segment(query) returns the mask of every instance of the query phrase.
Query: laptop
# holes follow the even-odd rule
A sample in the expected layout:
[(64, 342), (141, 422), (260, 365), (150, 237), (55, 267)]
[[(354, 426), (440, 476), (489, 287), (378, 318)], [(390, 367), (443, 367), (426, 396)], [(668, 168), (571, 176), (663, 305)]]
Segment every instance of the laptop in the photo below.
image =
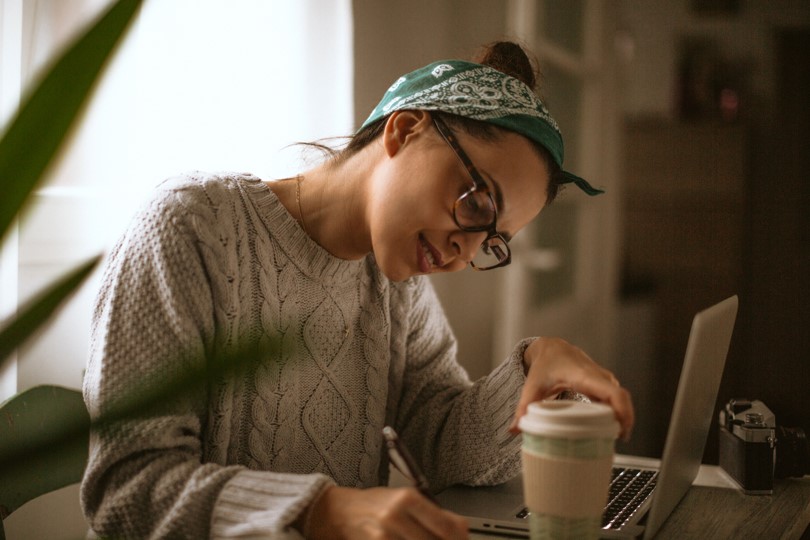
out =
[[(619, 456), (615, 459), (609, 498), (600, 535), (606, 538), (651, 538), (660, 528), (689, 489), (697, 476), (707, 439), (738, 308), (738, 299), (735, 295), (696, 314), (691, 329), (661, 461), (636, 456)], [(468, 518), (470, 530), (520, 538), (528, 537), (529, 527), (528, 512), (523, 503), (522, 482), (519, 476), (506, 483), (489, 487), (454, 486), (438, 494), (437, 499), (443, 507)]]

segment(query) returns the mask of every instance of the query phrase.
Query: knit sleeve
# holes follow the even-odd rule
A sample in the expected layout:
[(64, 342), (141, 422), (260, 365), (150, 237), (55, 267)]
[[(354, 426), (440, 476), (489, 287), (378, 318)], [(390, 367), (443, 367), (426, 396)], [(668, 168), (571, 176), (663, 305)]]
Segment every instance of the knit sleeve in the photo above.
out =
[[(321, 474), (295, 475), (249, 470), (242, 466), (206, 461), (204, 446), (209, 395), (206, 386), (180, 388), (134, 414), (95, 426), (91, 432), (89, 460), (81, 488), (82, 507), (93, 531), (106, 538), (193, 538), (282, 535), (330, 480)], [(189, 369), (202, 370), (216, 343), (210, 269), (204, 265), (199, 243), (190, 230), (187, 208), (175, 203), (177, 195), (165, 189), (160, 196), (148, 204), (110, 254), (93, 315), (90, 356), (84, 382), (84, 397), (92, 419), (107, 418), (115, 403), (138, 388), (158, 386)]]
[(488, 375), (472, 383), (456, 358), (456, 341), (429, 280), (420, 278), (413, 289), (412, 300), (408, 315), (407, 358), (397, 416), (397, 423), (402, 436), (431, 481), (431, 488), (438, 490), (452, 484), (488, 485), (504, 482), (520, 471), (519, 438), (508, 432), (525, 377), (521, 358), (530, 339), (520, 343), (508, 358)]

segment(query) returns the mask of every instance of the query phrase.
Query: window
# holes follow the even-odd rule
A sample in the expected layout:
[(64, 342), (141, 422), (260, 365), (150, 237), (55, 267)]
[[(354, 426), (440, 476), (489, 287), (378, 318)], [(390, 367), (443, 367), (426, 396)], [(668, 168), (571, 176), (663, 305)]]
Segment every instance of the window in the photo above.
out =
[[(0, 265), (0, 273), (21, 301), (81, 261), (110, 247), (125, 227), (138, 204), (164, 178), (190, 170), (251, 172), (266, 179), (281, 178), (300, 169), (300, 150), (289, 143), (350, 134), (353, 128), (352, 91), (353, 70), (351, 0), (147, 0), (104, 76), (76, 133), (19, 225), (19, 238), (5, 244)], [(18, 78), (24, 84), (65, 40), (103, 9), (109, 0), (0, 0), (3, 64), (9, 58), (16, 60)], [(78, 386), (85, 361), (92, 299), (99, 284), (91, 279), (47, 332), (19, 351), (17, 374), (0, 375), (0, 389), (9, 389), (8, 377), (17, 378), (13, 391), (44, 382)], [(3, 119), (17, 102), (7, 96), (15, 81), (2, 71)], [(7, 305), (0, 318), (10, 313)]]

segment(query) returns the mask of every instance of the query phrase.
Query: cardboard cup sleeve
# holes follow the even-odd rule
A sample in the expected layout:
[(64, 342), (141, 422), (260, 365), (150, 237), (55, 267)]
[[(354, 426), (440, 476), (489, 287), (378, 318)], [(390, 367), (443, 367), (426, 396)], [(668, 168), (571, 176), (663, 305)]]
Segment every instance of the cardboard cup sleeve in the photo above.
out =
[(590, 458), (578, 458), (559, 456), (539, 455), (524, 448), (522, 452), (523, 462), (524, 496), (526, 504), (531, 512), (568, 518), (577, 518), (601, 516), (606, 503), (613, 459), (613, 455)]

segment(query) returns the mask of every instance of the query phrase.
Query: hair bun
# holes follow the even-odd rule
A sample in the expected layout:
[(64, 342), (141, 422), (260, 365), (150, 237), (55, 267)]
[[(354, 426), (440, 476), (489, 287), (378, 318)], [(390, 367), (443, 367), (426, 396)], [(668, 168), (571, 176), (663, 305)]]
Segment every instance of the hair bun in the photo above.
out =
[(534, 91), (537, 81), (538, 73), (524, 49), (516, 43), (508, 41), (497, 41), (483, 47), (476, 56), (475, 62), (491, 67), (520, 80)]

